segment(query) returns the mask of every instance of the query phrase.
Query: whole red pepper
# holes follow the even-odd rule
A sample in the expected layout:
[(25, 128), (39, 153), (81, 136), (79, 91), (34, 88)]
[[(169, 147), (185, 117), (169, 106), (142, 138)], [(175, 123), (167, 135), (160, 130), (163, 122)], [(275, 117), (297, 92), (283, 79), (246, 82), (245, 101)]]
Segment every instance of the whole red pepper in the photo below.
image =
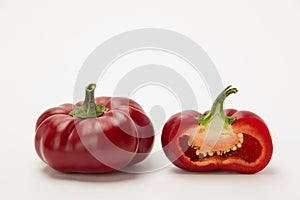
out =
[(238, 111), (234, 109), (229, 109), (223, 110), (223, 103), (226, 97), (231, 94), (237, 92), (237, 89), (229, 86), (215, 100), (211, 110), (202, 114), (192, 110), (185, 111), (176, 114), (171, 117), (164, 126), (161, 139), (164, 152), (168, 158), (176, 166), (183, 169), (193, 171), (206, 171), (220, 169), (234, 171), (242, 173), (255, 173), (260, 171), (266, 167), (272, 157), (273, 147), (271, 137), (268, 129), (264, 121), (257, 115), (248, 111)]
[(107, 172), (121, 169), (126, 166), (140, 162), (146, 158), (152, 149), (154, 140), (154, 130), (151, 122), (144, 112), (141, 106), (131, 99), (119, 97), (102, 97), (94, 98), (94, 94), (95, 84), (91, 84), (86, 87), (86, 96), (84, 102), (80, 102), (75, 105), (71, 104), (65, 104), (46, 110), (38, 119), (36, 124), (35, 149), (40, 158), (51, 167), (59, 171), (66, 172), (96, 173)]

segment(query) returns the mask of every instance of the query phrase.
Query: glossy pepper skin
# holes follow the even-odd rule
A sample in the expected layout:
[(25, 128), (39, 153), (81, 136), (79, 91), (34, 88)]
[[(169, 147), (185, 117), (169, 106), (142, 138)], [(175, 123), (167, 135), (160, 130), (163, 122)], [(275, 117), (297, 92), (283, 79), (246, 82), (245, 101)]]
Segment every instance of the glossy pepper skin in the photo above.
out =
[(178, 113), (174, 115), (168, 120), (164, 126), (161, 139), (164, 152), (170, 161), (176, 166), (183, 169), (191, 171), (195, 171), (226, 170), (249, 174), (258, 172), (264, 169), (271, 159), (273, 150), (272, 140), (266, 124), (259, 116), (249, 111), (238, 111), (234, 109), (227, 109), (223, 110), (223, 103), (226, 97), (231, 94), (237, 92), (237, 89), (229, 86), (218, 96), (213, 105), (211, 110), (201, 114), (197, 111), (189, 110)]
[(148, 156), (153, 146), (154, 138), (154, 130), (151, 122), (144, 112), (141, 106), (131, 99), (119, 97), (102, 97), (94, 98), (94, 94), (95, 84), (91, 84), (86, 87), (86, 96), (84, 102), (80, 102), (75, 105), (71, 104), (65, 104), (46, 110), (38, 119), (36, 123), (35, 148), (38, 155), (43, 161), (53, 168), (59, 171), (64, 172), (95, 173), (111, 172), (142, 161)]

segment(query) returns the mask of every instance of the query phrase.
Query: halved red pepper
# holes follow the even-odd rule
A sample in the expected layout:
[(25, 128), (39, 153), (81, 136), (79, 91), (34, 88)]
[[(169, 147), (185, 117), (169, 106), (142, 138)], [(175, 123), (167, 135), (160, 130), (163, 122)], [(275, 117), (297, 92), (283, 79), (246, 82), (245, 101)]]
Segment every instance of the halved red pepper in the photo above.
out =
[(71, 104), (65, 104), (46, 110), (38, 119), (36, 125), (35, 148), (39, 157), (46, 163), (53, 168), (59, 171), (66, 172), (74, 172), (89, 173), (108, 172), (122, 169), (123, 167), (140, 162), (148, 156), (153, 146), (154, 138), (154, 130), (151, 122), (140, 105), (131, 99), (120, 97), (100, 97), (94, 98), (94, 94), (95, 84), (91, 84), (86, 87), (86, 96), (84, 102), (80, 102), (75, 105)]
[(164, 152), (168, 158), (176, 166), (183, 169), (193, 171), (205, 171), (221, 169), (243, 173), (255, 173), (260, 171), (266, 167), (271, 158), (273, 150), (272, 140), (266, 124), (259, 116), (249, 111), (238, 111), (234, 109), (227, 109), (223, 110), (223, 103), (226, 97), (237, 92), (237, 89), (229, 86), (220, 94), (214, 102), (211, 110), (201, 114), (196, 111), (190, 110), (185, 111), (176, 114), (171, 117), (164, 126), (161, 139)]

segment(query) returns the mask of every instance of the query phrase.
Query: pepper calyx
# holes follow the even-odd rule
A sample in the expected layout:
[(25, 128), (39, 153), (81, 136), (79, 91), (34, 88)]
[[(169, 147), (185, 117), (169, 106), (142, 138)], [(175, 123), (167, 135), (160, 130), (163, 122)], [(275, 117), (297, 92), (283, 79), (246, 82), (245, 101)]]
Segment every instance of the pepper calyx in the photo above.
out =
[(224, 125), (225, 128), (231, 125), (236, 119), (235, 117), (231, 117), (227, 116), (226, 115), (223, 109), (224, 100), (231, 94), (237, 93), (239, 91), (238, 90), (230, 85), (231, 86), (226, 87), (218, 96), (214, 102), (210, 111), (208, 114), (205, 114), (195, 117), (195, 120), (200, 124), (204, 126), (206, 126), (210, 124), (214, 120), (218, 118), (219, 119), (223, 119)]
[(109, 111), (108, 107), (107, 109), (103, 104), (95, 104), (94, 99), (94, 93), (96, 86), (96, 84), (92, 83), (85, 87), (85, 99), (82, 105), (77, 107), (70, 112), (69, 115), (73, 117), (84, 119), (89, 118), (94, 118), (102, 116), (104, 113)]

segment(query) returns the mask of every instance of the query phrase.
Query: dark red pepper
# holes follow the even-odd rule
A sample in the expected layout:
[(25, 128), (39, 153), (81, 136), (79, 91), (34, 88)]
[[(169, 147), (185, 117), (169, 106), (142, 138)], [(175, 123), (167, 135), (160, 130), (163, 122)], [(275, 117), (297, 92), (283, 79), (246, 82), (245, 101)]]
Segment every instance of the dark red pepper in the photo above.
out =
[(229, 86), (218, 96), (213, 105), (211, 110), (203, 114), (190, 110), (175, 114), (170, 118), (164, 126), (161, 139), (164, 152), (170, 161), (179, 168), (192, 171), (206, 171), (220, 169), (234, 171), (242, 173), (255, 173), (260, 171), (266, 167), (270, 160), (272, 155), (273, 149), (271, 137), (268, 129), (264, 121), (257, 115), (248, 111), (238, 111), (234, 109), (227, 109), (223, 110), (223, 103), (226, 97), (231, 94), (237, 92), (237, 89)]
[(144, 112), (141, 106), (131, 99), (119, 97), (102, 97), (94, 98), (94, 94), (95, 84), (91, 84), (86, 87), (86, 96), (84, 102), (80, 102), (75, 105), (71, 104), (65, 104), (46, 110), (38, 119), (36, 125), (35, 147), (38, 155), (43, 161), (56, 170), (64, 172), (76, 172), (87, 173), (108, 172), (121, 169), (126, 166), (140, 162), (146, 158), (152, 149), (154, 140), (154, 130), (151, 122)]

